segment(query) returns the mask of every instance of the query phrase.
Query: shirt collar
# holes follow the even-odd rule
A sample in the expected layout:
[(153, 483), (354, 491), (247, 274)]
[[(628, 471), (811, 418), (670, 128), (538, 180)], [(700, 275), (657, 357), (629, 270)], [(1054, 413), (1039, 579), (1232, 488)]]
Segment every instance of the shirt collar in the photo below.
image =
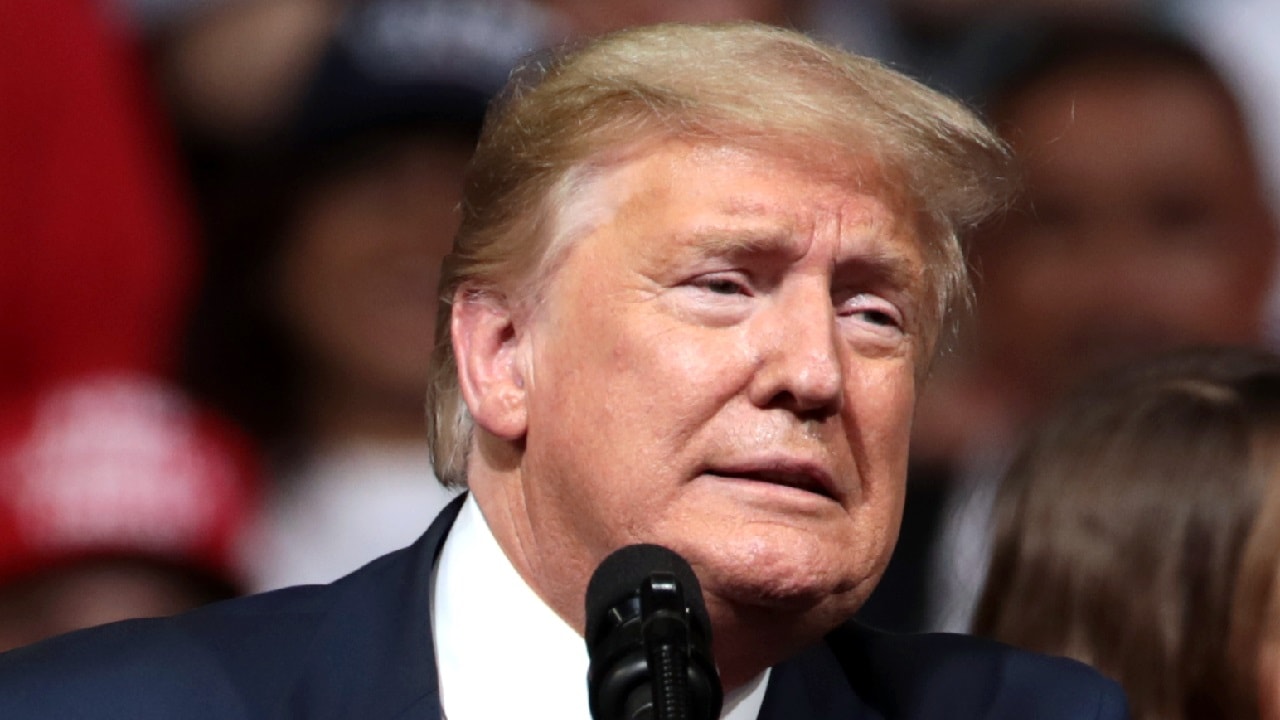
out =
[[(527, 717), (534, 708), (537, 716), (589, 719), (586, 673), (590, 662), (581, 636), (538, 597), (510, 563), (489, 528), (474, 496), (468, 496), (449, 535), (437, 563), (431, 608), (442, 707), (449, 720), (487, 720), (496, 717)], [(726, 696), (721, 720), (755, 720), (764, 701), (768, 670)]]

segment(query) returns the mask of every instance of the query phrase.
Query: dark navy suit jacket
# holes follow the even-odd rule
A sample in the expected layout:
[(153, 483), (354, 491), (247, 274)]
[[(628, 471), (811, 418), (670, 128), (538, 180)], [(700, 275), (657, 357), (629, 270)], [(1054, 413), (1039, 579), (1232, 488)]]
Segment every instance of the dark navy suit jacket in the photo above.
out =
[[(129, 621), (75, 633), (0, 655), (0, 718), (76, 720), (284, 720), (439, 720), (440, 713), (429, 609), (432, 567), (461, 501), (445, 509), (418, 543), (386, 556), (331, 585), (299, 587), (221, 603), (169, 619)], [(965, 636), (893, 636), (852, 624), (836, 630), (824, 642), (773, 668), (760, 718), (764, 720), (970, 720), (1108, 720), (1128, 717), (1120, 688), (1083, 665), (1067, 660), (1043, 657)]]

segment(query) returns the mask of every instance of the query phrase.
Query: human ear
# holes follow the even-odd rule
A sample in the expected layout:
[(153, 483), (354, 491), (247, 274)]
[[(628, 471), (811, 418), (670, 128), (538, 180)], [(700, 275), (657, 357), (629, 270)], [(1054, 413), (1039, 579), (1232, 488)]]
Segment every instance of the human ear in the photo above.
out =
[(522, 338), (509, 302), (501, 296), (460, 289), (455, 295), (451, 320), (451, 333), (462, 396), (476, 424), (493, 435), (506, 440), (520, 440), (527, 430), (526, 385), (520, 355)]

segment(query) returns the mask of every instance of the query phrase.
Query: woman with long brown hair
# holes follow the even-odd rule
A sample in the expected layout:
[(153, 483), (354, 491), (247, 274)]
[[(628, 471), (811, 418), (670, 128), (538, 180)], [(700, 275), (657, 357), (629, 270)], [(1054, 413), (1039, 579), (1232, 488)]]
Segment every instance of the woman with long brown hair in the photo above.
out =
[(997, 499), (994, 558), (975, 622), (974, 632), (1027, 648), (1074, 657), (1096, 666), (1126, 687), (1135, 719), (1257, 718), (1259, 637), (1260, 609), (1249, 616), (1235, 611), (1242, 559), (1263, 495), (1280, 468), (1280, 358), (1257, 350), (1223, 349), (1185, 352), (1127, 370), (1074, 397), (1046, 420), (1015, 460)]

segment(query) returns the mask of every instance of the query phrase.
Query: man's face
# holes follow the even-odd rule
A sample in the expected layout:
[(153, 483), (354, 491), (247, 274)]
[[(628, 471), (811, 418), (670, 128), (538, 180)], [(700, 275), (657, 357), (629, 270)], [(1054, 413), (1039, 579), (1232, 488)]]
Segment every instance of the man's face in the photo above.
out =
[(822, 173), (786, 159), (752, 152), (667, 141), (610, 168), (575, 201), (579, 220), (584, 207), (596, 213), (559, 266), (529, 321), (528, 423), (523, 470), (523, 500), (543, 556), (589, 572), (610, 550), (634, 542), (662, 543), (686, 557), (697, 571), (713, 611), (749, 607), (819, 614), (829, 622), (850, 615), (870, 591), (888, 559), (900, 518), (917, 359), (924, 345), (924, 262), (912, 228), (880, 196), (859, 190), (855, 178)]
[(1005, 108), (1012, 143), (1025, 164), (1028, 211), (1011, 213), (981, 249), (981, 348), (1032, 397), (1047, 398), (1097, 371), (1143, 354), (1189, 344), (1258, 341), (1274, 261), (1275, 235), (1254, 174), (1254, 166), (1227, 97), (1209, 79), (1174, 67), (1124, 65), (1112, 68), (1088, 66), (1063, 71), (1038, 83)]

